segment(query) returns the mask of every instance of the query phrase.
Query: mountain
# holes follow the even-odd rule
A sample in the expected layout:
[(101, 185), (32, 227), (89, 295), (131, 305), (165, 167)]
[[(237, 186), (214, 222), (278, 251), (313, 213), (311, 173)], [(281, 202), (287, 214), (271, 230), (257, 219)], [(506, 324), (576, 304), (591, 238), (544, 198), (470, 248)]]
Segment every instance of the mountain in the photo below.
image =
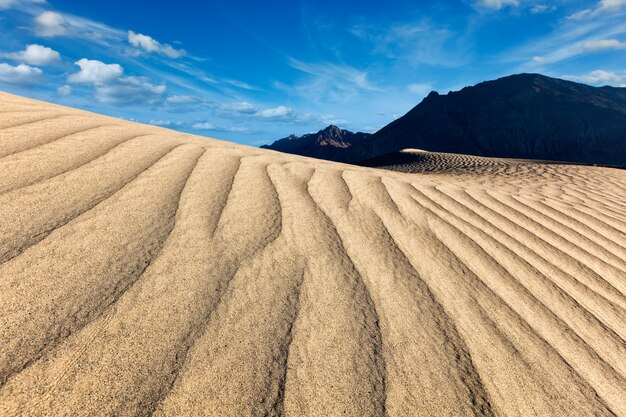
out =
[(367, 143), (353, 149), (347, 160), (354, 162), (407, 148), (416, 148), (430, 151), (466, 154), (481, 156), (548, 160), (625, 166), (626, 162), (626, 88), (595, 87), (535, 74), (518, 74), (486, 82), (444, 95), (432, 92), (418, 105), (402, 117), (375, 133)]
[(306, 134), (302, 136), (292, 135), (276, 141), (270, 145), (263, 145), (262, 148), (317, 158), (321, 159), (336, 160), (342, 160), (347, 157), (348, 149), (352, 146), (363, 142), (372, 135), (359, 132), (356, 133), (331, 125), (326, 128), (316, 133)]
[(626, 88), (595, 87), (536, 74), (518, 74), (482, 83), (443, 95), (433, 92), (409, 112), (372, 135), (339, 153), (319, 154), (301, 153), (322, 158), (355, 163), (408, 148), (432, 151), (480, 156), (546, 160), (608, 165), (626, 166)]

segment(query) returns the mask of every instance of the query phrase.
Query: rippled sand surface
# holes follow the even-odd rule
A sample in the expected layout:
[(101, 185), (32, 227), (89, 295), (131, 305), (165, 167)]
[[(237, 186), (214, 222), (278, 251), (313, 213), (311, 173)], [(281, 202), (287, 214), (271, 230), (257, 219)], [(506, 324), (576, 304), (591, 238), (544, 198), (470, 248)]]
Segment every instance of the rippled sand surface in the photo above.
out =
[(626, 170), (590, 167), (431, 157), (413, 174), (333, 163), (268, 151), (124, 121), (1, 93), (0, 98), (0, 415), (78, 415), (239, 416), (243, 415), (442, 416), (593, 416), (626, 414)]

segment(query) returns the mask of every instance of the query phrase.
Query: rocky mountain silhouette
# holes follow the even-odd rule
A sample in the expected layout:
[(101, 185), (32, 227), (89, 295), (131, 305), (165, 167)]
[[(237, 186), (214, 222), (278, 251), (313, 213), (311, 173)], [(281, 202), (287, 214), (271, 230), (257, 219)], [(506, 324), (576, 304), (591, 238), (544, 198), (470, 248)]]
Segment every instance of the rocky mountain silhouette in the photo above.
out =
[(326, 128), (316, 133), (307, 134), (300, 136), (292, 135), (276, 141), (270, 145), (263, 145), (262, 148), (317, 158), (331, 160), (342, 160), (347, 157), (348, 149), (353, 145), (361, 143), (371, 136), (370, 134), (345, 130), (333, 125), (331, 125)]
[[(622, 166), (626, 166), (626, 88), (608, 87), (596, 87), (536, 74), (518, 74), (482, 83), (443, 95), (433, 92), (406, 114), (365, 139), (346, 148), (340, 153), (317, 153), (316, 157), (346, 162), (356, 163), (407, 148), (482, 156), (544, 160)], [(309, 148), (306, 154), (314, 157), (314, 152)]]

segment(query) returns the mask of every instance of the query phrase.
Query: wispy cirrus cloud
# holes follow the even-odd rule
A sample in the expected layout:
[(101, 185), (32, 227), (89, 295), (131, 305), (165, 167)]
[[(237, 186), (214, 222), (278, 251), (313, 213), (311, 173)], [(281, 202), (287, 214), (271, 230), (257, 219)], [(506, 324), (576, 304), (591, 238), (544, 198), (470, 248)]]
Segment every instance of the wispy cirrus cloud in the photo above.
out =
[(519, 0), (478, 0), (473, 4), (476, 8), (480, 9), (499, 10), (506, 6), (517, 7), (519, 4)]
[(456, 67), (468, 63), (470, 47), (472, 43), (471, 36), (467, 36), (466, 28), (453, 28), (424, 17), (416, 20), (408, 21), (397, 21), (387, 25), (371, 24), (359, 24), (350, 28), (350, 33), (358, 39), (368, 44), (372, 54), (377, 57), (384, 57), (392, 62), (411, 67), (416, 67), (424, 65), (439, 67)]
[[(601, 1), (596, 9), (584, 9), (598, 12), (584, 14), (588, 17), (584, 19), (573, 19), (571, 14), (558, 21), (553, 30), (539, 39), (530, 39), (527, 43), (504, 52), (501, 56), (504, 63), (511, 63), (518, 62), (523, 70), (532, 70), (539, 71), (547, 69), (552, 65), (564, 61), (569, 61), (600, 52), (616, 51), (626, 49), (626, 8), (621, 7), (622, 0), (616, 0), (614, 5), (609, 5), (610, 2)], [(605, 10), (612, 10), (612, 13), (604, 13)], [(626, 5), (626, 0), (622, 1)]]
[(314, 101), (323, 101), (337, 103), (349, 101), (364, 93), (382, 92), (381, 88), (372, 82), (367, 71), (349, 65), (325, 62), (317, 63), (308, 63), (289, 57), (288, 62), (290, 67), (298, 71), (299, 75), (292, 84), (275, 83), (275, 88), (284, 91), (288, 94)]
[(568, 17), (574, 20), (579, 20), (597, 16), (600, 15), (610, 13), (614, 13), (619, 11), (626, 6), (626, 0), (600, 0), (594, 8), (590, 8), (584, 9), (573, 14)]
[(169, 44), (165, 43), (161, 43), (149, 36), (142, 34), (133, 32), (132, 30), (128, 30), (128, 40), (129, 44), (140, 50), (150, 53), (156, 53), (171, 58), (178, 58), (186, 54), (185, 49), (175, 49)]
[(44, 4), (47, 2), (44, 0), (0, 0), (0, 10), (8, 9), (14, 7), (26, 4)]

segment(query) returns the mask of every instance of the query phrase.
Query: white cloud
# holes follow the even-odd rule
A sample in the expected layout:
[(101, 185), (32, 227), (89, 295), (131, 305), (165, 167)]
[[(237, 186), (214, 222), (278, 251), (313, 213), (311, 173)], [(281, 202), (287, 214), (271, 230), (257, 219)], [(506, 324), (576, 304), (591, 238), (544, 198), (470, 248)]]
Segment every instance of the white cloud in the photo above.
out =
[(99, 102), (117, 105), (140, 104), (153, 104), (159, 101), (166, 90), (165, 84), (155, 85), (147, 77), (131, 76), (123, 76), (123, 68), (118, 64), (106, 64), (100, 61), (86, 59), (84, 58), (74, 63), (80, 67), (80, 71), (69, 76), (67, 80), (71, 83), (78, 83), (93, 84), (95, 89), (95, 97)]
[(251, 131), (251, 129), (244, 127), (230, 127), (226, 129), (228, 132), (239, 133), (250, 133)]
[(83, 58), (74, 63), (80, 67), (80, 72), (72, 74), (68, 77), (68, 81), (72, 83), (106, 83), (123, 75), (123, 68), (118, 64), (106, 64), (97, 60), (91, 60)]
[(21, 4), (29, 3), (40, 4), (44, 4), (47, 2), (44, 0), (0, 0), (0, 10), (18, 6)]
[(574, 15), (569, 16), (570, 19), (582, 19), (608, 13), (615, 12), (619, 11), (622, 7), (626, 6), (626, 0), (601, 0), (595, 8), (585, 9), (573, 14)]
[(164, 84), (158, 85), (152, 84), (147, 77), (128, 76), (117, 79), (110, 83), (95, 86), (95, 97), (100, 102), (108, 104), (120, 105), (141, 104), (154, 104), (158, 102), (167, 89)]
[(325, 64), (310, 64), (291, 58), (288, 63), (293, 68), (310, 75), (325, 83), (330, 82), (334, 79), (335, 86), (342, 90), (350, 90), (354, 88), (365, 90), (379, 90), (369, 82), (367, 72), (359, 70), (355, 68), (345, 65)]
[(506, 6), (518, 7), (519, 3), (519, 0), (479, 0), (474, 4), (479, 8), (497, 10), (499, 10)]
[[(69, 14), (50, 11), (46, 11), (36, 15), (34, 19), (34, 30), (37, 35), (44, 37), (51, 37), (62, 36), (86, 39), (96, 44), (104, 47), (111, 48), (125, 41), (126, 32), (109, 26), (102, 23), (77, 16)], [(38, 11), (32, 11), (32, 15), (38, 13)]]
[(197, 103), (201, 101), (198, 97), (183, 95), (171, 95), (167, 97), (166, 102), (169, 104), (175, 105), (182, 104), (192, 104)]
[(592, 40), (588, 40), (576, 42), (572, 44), (563, 46), (554, 50), (547, 54), (542, 56), (537, 55), (532, 58), (533, 62), (537, 64), (550, 64), (565, 60), (577, 56), (605, 51), (626, 49), (626, 43), (615, 39), (594, 39)]
[(164, 127), (178, 126), (182, 126), (182, 123), (177, 121), (172, 121), (168, 119), (166, 120), (150, 120), (148, 123), (152, 125)]
[(599, 85), (609, 85), (619, 87), (626, 87), (626, 71), (621, 73), (617, 73), (609, 71), (601, 70), (596, 70), (587, 74), (575, 76), (563, 76), (563, 78), (590, 84)]
[(208, 122), (200, 122), (192, 125), (192, 128), (196, 130), (212, 130), (216, 127), (214, 125)]
[(31, 86), (39, 82), (43, 73), (41, 69), (23, 64), (21, 64), (14, 66), (4, 63), (0, 63), (0, 82), (16, 85), (27, 86)]
[(293, 115), (293, 111), (291, 108), (284, 106), (277, 106), (279, 107), (270, 108), (263, 110), (257, 111), (254, 115), (261, 118), (266, 119), (273, 119), (284, 118)]
[(626, 49), (626, 42), (621, 42), (615, 39), (604, 39), (602, 40), (596, 40), (584, 42), (582, 45), (582, 48), (588, 51), (594, 52), (596, 51), (609, 50)]
[(61, 96), (67, 96), (71, 94), (72, 92), (72, 87), (68, 85), (64, 85), (58, 88), (57, 89), (57, 93)]
[(178, 58), (182, 56), (186, 53), (183, 49), (176, 49), (168, 44), (162, 44), (149, 36), (133, 32), (134, 31), (128, 31), (128, 42), (135, 47), (150, 53), (157, 53), (172, 58)]
[(530, 12), (533, 14), (539, 14), (544, 13), (553, 9), (549, 6), (544, 4), (538, 4), (531, 7)]
[(49, 10), (38, 15), (35, 19), (35, 30), (38, 35), (46, 37), (51, 37), (64, 35), (68, 33), (68, 29), (66, 20), (63, 15)]
[(219, 105), (217, 109), (221, 115), (228, 117), (234, 117), (238, 118), (245, 117), (266, 121), (291, 121), (295, 122), (302, 121), (318, 121), (320, 116), (314, 116), (310, 114), (297, 114), (292, 108), (282, 105), (269, 108), (260, 108), (246, 101), (241, 102), (227, 103)]
[(22, 51), (13, 53), (5, 54), (6, 57), (26, 64), (35, 65), (47, 65), (60, 60), (60, 54), (52, 49), (38, 44), (30, 44)]
[(252, 114), (257, 113), (258, 109), (250, 103), (243, 101), (245, 102), (228, 103), (222, 104), (219, 109), (229, 112), (244, 114)]

